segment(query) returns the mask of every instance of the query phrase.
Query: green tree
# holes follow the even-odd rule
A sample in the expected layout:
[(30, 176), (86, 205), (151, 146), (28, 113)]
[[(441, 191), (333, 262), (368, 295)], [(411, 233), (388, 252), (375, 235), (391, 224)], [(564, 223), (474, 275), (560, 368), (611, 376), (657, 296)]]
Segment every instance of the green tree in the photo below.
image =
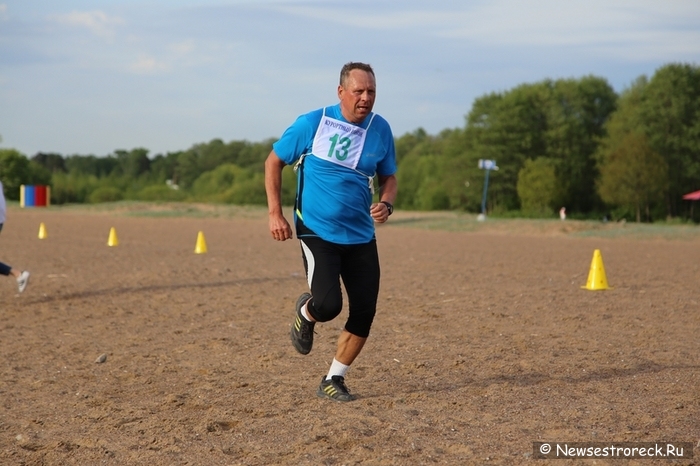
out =
[(118, 170), (113, 170), (111, 174), (117, 174), (134, 180), (142, 175), (149, 173), (151, 160), (148, 157), (148, 150), (143, 148), (137, 148), (130, 151), (122, 150), (115, 151), (116, 158), (118, 162)]
[(53, 153), (44, 153), (40, 152), (31, 158), (31, 162), (32, 161), (44, 167), (52, 173), (57, 172), (67, 172), (65, 161), (61, 154)]
[(417, 145), (429, 139), (429, 136), (423, 128), (419, 128), (411, 133), (407, 133), (400, 137), (395, 139), (395, 149), (397, 164), (400, 164), (404, 157), (410, 153)]
[(496, 160), (501, 170), (489, 185), (489, 200), (495, 209), (518, 209), (520, 201), (517, 191), (518, 175), (526, 160), (534, 160), (541, 156), (546, 156), (553, 162), (561, 185), (563, 202), (575, 210), (584, 212), (592, 210), (600, 203), (591, 187), (597, 174), (594, 156), (599, 137), (604, 134), (606, 121), (615, 109), (616, 95), (608, 83), (602, 78), (590, 76), (575, 80), (547, 80), (533, 84), (524, 84), (506, 92), (489, 94), (476, 100), (467, 118), (466, 133), (467, 156), (475, 166), (478, 159)]
[(90, 193), (88, 199), (90, 203), (98, 203), (113, 202), (121, 200), (124, 198), (123, 193), (120, 189), (110, 186), (101, 186), (96, 189)]
[(246, 142), (240, 151), (237, 158), (234, 163), (242, 167), (251, 169), (259, 173), (264, 173), (264, 162), (272, 149), (273, 139), (269, 139), (258, 143), (250, 143)]
[(223, 164), (210, 171), (204, 173), (194, 181), (192, 188), (192, 192), (197, 199), (204, 200), (220, 200), (222, 194), (233, 187), (238, 182), (250, 177), (246, 170), (233, 164)]
[(465, 183), (470, 175), (469, 161), (467, 157), (463, 129), (445, 130), (436, 136), (428, 136), (420, 130), (412, 135), (408, 135), (399, 146), (406, 150), (410, 147), (409, 152), (403, 155), (398, 168), (397, 178), (399, 183), (401, 194), (397, 199), (397, 208), (426, 210), (441, 209), (466, 209), (469, 199), (465, 189)]
[(669, 64), (658, 69), (645, 87), (639, 109), (639, 117), (652, 148), (664, 157), (668, 166), (669, 184), (667, 203), (667, 216), (677, 216), (683, 208), (682, 194), (697, 189), (700, 176), (700, 66), (685, 64)]
[(467, 154), (475, 168), (479, 159), (495, 160), (500, 168), (497, 177), (492, 177), (489, 183), (489, 210), (515, 210), (520, 207), (516, 188), (518, 173), (525, 161), (546, 153), (546, 144), (544, 136), (547, 125), (546, 105), (548, 90), (544, 85), (521, 85), (506, 93), (498, 94), (493, 93), (475, 100), (473, 107), (467, 118), (466, 133)]
[(167, 180), (170, 180), (177, 185), (178, 181), (175, 176), (175, 172), (178, 158), (182, 153), (181, 151), (179, 152), (174, 152), (163, 155), (159, 154), (154, 157), (151, 161), (150, 167), (151, 181), (164, 184)]
[(264, 184), (264, 174), (257, 172), (251, 172), (249, 178), (243, 179), (238, 181), (228, 190), (223, 194), (222, 199), (224, 202), (242, 205), (266, 205), (266, 194)]
[[(212, 170), (204, 173), (193, 182), (192, 191), (195, 198), (199, 200), (213, 202), (222, 202), (236, 204), (266, 204), (266, 195), (264, 185), (264, 173), (257, 171), (252, 168), (244, 168), (228, 163), (219, 166)], [(293, 197), (294, 181), (283, 173), (283, 202), (292, 203)], [(289, 172), (294, 173), (290, 167)]]
[(25, 156), (15, 149), (0, 149), (0, 179), (3, 183), (6, 197), (11, 200), (18, 200), (20, 188), (21, 184), (29, 184), (30, 172), (29, 160)]
[(115, 171), (119, 165), (119, 161), (115, 156), (97, 157), (93, 155), (72, 155), (65, 158), (65, 164), (67, 171), (78, 174), (92, 175), (98, 177), (106, 177)]
[(88, 202), (90, 194), (100, 185), (97, 176), (74, 172), (67, 173), (59, 172), (53, 173), (52, 181), (51, 202), (55, 204), (80, 203)]
[(600, 138), (605, 134), (605, 124), (616, 108), (617, 95), (606, 80), (595, 76), (587, 76), (579, 79), (559, 80), (545, 83), (550, 91), (547, 101), (547, 128), (545, 132), (546, 157), (554, 161), (561, 194), (560, 204), (572, 211), (589, 212), (602, 206), (593, 188), (597, 174), (594, 155)]
[(612, 150), (603, 154), (600, 166), (601, 174), (597, 189), (601, 197), (606, 203), (630, 208), (635, 212), (637, 222), (641, 221), (642, 208), (646, 215), (646, 220), (651, 221), (650, 206), (655, 203), (663, 202), (664, 196), (668, 186), (668, 167), (663, 157), (652, 149), (647, 138), (643, 133), (632, 132), (627, 134), (618, 146)]
[(260, 173), (264, 173), (264, 162), (272, 147), (273, 140), (271, 139), (258, 143), (252, 143), (245, 141), (235, 141), (225, 144), (219, 139), (214, 139), (208, 143), (196, 144), (189, 149), (178, 155), (173, 174), (173, 179), (182, 187), (186, 189), (191, 188), (195, 180), (204, 173), (213, 170), (222, 164), (234, 164), (242, 168), (251, 169)]
[(557, 206), (556, 202), (560, 200), (560, 194), (561, 188), (556, 175), (555, 164), (551, 159), (541, 157), (534, 160), (527, 159), (518, 176), (517, 190), (523, 211), (529, 213), (551, 215), (554, 210)]
[(0, 179), (3, 183), (4, 191), (6, 198), (10, 200), (19, 200), (20, 196), (20, 185), (46, 185), (50, 184), (51, 178), (51, 173), (40, 165), (30, 161), (25, 155), (14, 149), (0, 149)]
[(199, 161), (197, 155), (194, 151), (188, 150), (179, 155), (175, 169), (174, 177), (177, 181), (177, 184), (182, 188), (189, 189), (197, 178), (203, 173), (199, 166)]

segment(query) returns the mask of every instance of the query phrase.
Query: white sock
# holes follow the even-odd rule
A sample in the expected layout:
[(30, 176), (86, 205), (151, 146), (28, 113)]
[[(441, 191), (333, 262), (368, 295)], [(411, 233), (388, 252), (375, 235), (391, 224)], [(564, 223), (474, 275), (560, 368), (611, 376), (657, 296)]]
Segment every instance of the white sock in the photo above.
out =
[(303, 305), (300, 311), (303, 318), (309, 322), (314, 322), (314, 321), (309, 315), (307, 311), (307, 307), (309, 300)]
[(349, 368), (349, 366), (341, 363), (334, 358), (329, 370), (328, 375), (327, 373), (326, 379), (331, 379), (332, 376), (340, 376), (344, 377), (346, 373)]

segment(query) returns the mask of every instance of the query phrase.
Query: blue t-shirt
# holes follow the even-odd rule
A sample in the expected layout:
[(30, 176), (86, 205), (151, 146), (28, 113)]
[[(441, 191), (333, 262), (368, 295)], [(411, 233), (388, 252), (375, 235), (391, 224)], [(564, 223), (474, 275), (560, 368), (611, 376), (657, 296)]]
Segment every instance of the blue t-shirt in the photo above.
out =
[[(303, 161), (297, 172), (297, 197), (295, 213), (295, 222), (298, 238), (308, 234), (314, 234), (324, 240), (338, 244), (362, 244), (371, 241), (374, 236), (374, 222), (369, 213), (372, 200), (372, 192), (369, 187), (370, 178), (375, 175), (388, 176), (396, 173), (396, 161), (393, 135), (389, 124), (379, 115), (369, 114), (361, 124), (350, 124), (367, 130), (364, 145), (355, 169), (333, 163), (311, 154), (315, 135), (324, 114), (323, 108), (300, 116), (273, 146), (273, 150), (286, 165), (293, 165), (305, 154)], [(340, 104), (325, 108), (325, 116), (348, 123), (341, 113)], [(306, 228), (300, 229), (299, 219)]]

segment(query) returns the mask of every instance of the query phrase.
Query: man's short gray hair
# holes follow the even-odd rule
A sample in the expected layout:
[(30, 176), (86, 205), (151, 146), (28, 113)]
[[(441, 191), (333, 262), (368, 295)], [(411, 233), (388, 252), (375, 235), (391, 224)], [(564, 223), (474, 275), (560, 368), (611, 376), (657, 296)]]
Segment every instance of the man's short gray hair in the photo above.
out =
[(344, 86), (347, 79), (351, 71), (357, 69), (367, 72), (375, 76), (372, 67), (368, 64), (360, 62), (347, 62), (342, 68), (340, 74), (340, 85)]

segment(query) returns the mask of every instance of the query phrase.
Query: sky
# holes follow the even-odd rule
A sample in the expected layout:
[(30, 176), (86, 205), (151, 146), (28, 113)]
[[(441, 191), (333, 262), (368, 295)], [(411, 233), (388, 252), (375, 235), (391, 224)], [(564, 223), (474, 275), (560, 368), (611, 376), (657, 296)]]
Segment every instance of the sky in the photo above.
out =
[(105, 156), (117, 150), (148, 149), (150, 156), (179, 151), (214, 139), (258, 142), (277, 137), (302, 113), (337, 103), (338, 72), (346, 61), (370, 62), (377, 77), (377, 99), (374, 110), (388, 120), (396, 137), (422, 128), (430, 134), (462, 127), (475, 99), (493, 92), (505, 92), (521, 84), (594, 75), (604, 78), (620, 93), (642, 74), (651, 77), (658, 68), (669, 63), (700, 65), (700, 0), (357, 0), (353, 1), (317, 0), (0, 0), (0, 149), (14, 148), (29, 157), (39, 152)]

